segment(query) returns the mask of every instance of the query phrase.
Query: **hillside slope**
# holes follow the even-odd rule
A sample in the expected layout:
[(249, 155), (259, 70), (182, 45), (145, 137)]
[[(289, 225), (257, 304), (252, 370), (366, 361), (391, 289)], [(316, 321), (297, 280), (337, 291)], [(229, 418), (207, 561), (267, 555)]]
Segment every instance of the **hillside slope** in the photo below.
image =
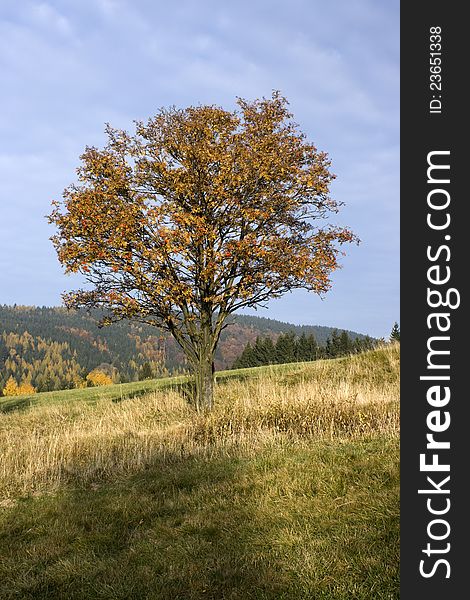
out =
[[(0, 306), (0, 391), (11, 375), (18, 381), (30, 380), (35, 388), (41, 391), (76, 387), (91, 370), (102, 364), (113, 365), (119, 374), (120, 381), (135, 381), (144, 377), (155, 377), (186, 369), (186, 364), (183, 355), (173, 339), (152, 327), (124, 322), (98, 329), (98, 313), (89, 315), (85, 312), (69, 312), (62, 308), (7, 306)], [(281, 333), (293, 331), (298, 335), (313, 333), (319, 344), (323, 344), (334, 329), (320, 326), (296, 326), (269, 319), (250, 316), (235, 316), (232, 325), (223, 332), (216, 357), (216, 366), (218, 370), (230, 367), (248, 342), (254, 342), (258, 335), (276, 337)], [(350, 331), (352, 339), (361, 335)]]
[(37, 394), (38, 404), (0, 416), (0, 526), (4, 534), (0, 538), (0, 596), (6, 600), (17, 598), (81, 599), (130, 598), (204, 600), (302, 600), (309, 598), (344, 600), (391, 600), (399, 597), (399, 442), (398, 437), (399, 345), (390, 345), (367, 353), (334, 360), (256, 368), (221, 374), (217, 384), (215, 410), (209, 415), (196, 415), (187, 403), (183, 381), (168, 381), (154, 392), (140, 396), (102, 399), (90, 396), (95, 390), (79, 390), (84, 396), (72, 399), (73, 391), (59, 392), (52, 402), (50, 394)]

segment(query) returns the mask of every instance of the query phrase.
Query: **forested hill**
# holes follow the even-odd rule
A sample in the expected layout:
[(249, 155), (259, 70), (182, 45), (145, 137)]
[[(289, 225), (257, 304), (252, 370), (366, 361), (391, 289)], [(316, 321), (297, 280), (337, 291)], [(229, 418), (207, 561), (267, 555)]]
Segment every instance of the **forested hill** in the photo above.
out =
[[(114, 374), (113, 378), (122, 381), (130, 381), (185, 370), (186, 366), (185, 360), (173, 339), (153, 327), (127, 322), (118, 323), (100, 329), (97, 325), (99, 314), (88, 314), (84, 312), (70, 312), (63, 308), (12, 306), (0, 306), (0, 392), (11, 375), (19, 383), (27, 380), (39, 391), (77, 387), (82, 384), (87, 374), (101, 366)], [(314, 334), (318, 344), (324, 345), (334, 328), (319, 326), (297, 326), (262, 317), (240, 315), (233, 318), (233, 324), (223, 332), (216, 357), (216, 369), (228, 368), (242, 352), (248, 342), (254, 342), (258, 336), (270, 336), (275, 340), (281, 333), (294, 332), (297, 336)], [(357, 333), (348, 331), (351, 338), (363, 337)]]

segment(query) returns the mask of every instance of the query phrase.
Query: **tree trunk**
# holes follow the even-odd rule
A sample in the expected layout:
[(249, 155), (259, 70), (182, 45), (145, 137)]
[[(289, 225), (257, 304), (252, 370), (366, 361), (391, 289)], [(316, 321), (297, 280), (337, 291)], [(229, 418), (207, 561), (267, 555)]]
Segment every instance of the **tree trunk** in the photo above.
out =
[(213, 405), (214, 383), (214, 358), (212, 348), (213, 341), (212, 320), (211, 313), (208, 311), (202, 314), (201, 323), (201, 342), (198, 353), (199, 359), (195, 367), (196, 396), (195, 398), (196, 408), (198, 412), (204, 412), (212, 410)]
[(196, 405), (197, 412), (204, 412), (212, 410), (213, 404), (214, 383), (213, 364), (212, 356), (209, 352), (208, 355), (201, 358), (197, 366), (197, 370), (195, 378), (196, 386), (196, 395), (195, 399)]

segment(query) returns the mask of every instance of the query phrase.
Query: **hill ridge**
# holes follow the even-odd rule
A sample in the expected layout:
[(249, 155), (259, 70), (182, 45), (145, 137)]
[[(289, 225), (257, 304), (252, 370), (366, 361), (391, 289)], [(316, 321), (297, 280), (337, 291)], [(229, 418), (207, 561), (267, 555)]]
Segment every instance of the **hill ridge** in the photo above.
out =
[[(184, 357), (174, 340), (163, 332), (153, 327), (124, 321), (99, 329), (97, 323), (100, 313), (96, 311), (90, 314), (84, 311), (68, 311), (63, 307), (41, 307), (21, 305), (0, 305), (0, 391), (10, 376), (18, 381), (29, 380), (40, 391), (77, 387), (79, 380), (83, 380), (90, 371), (104, 363), (117, 367), (121, 381), (133, 381), (146, 377), (157, 377), (170, 373), (183, 372), (187, 367)], [(222, 334), (216, 358), (216, 370), (230, 367), (249, 341), (254, 342), (257, 336), (269, 336), (275, 339), (282, 333), (292, 331), (299, 336), (303, 333), (314, 335), (321, 346), (336, 328), (316, 325), (296, 325), (261, 316), (240, 314), (232, 317), (232, 324)], [(349, 329), (348, 334), (353, 338), (365, 336)]]

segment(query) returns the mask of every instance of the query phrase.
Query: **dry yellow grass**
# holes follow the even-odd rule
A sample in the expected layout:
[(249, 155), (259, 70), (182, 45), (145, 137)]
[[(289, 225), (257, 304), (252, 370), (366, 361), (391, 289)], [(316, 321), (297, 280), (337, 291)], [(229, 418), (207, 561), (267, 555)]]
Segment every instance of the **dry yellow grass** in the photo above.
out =
[(79, 400), (60, 404), (36, 406), (26, 411), (0, 415), (0, 485), (3, 500), (21, 495), (51, 491), (67, 481), (93, 482), (134, 471), (158, 461), (170, 461), (176, 457), (205, 454), (230, 448), (234, 445), (249, 452), (277, 437), (350, 438), (378, 435), (396, 438), (399, 426), (398, 398), (399, 346), (387, 346), (368, 353), (334, 361), (322, 361), (310, 364), (266, 368), (243, 380), (233, 379), (217, 384), (215, 409), (210, 415), (196, 415), (182, 394), (174, 390), (158, 391), (141, 398), (126, 399), (118, 403), (103, 399), (92, 405)]

